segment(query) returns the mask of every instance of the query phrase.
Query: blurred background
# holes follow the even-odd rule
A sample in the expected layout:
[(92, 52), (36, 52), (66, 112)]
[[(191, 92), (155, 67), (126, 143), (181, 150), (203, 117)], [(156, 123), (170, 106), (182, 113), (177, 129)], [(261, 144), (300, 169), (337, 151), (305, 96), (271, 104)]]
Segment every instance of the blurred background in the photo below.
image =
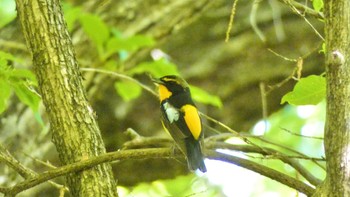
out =
[[(296, 68), (301, 68), (301, 78), (312, 74), (319, 75), (324, 72), (322, 48), (322, 38), (315, 32), (323, 32), (323, 22), (318, 19), (302, 14), (297, 14), (288, 6), (276, 0), (254, 1), (238, 1), (228, 41), (225, 43), (234, 1), (220, 0), (213, 1), (207, 0), (140, 0), (98, 1), (94, 0), (82, 1), (61, 1), (67, 24), (75, 49), (77, 59), (81, 68), (88, 98), (95, 111), (107, 151), (115, 151), (123, 148), (123, 144), (132, 139), (126, 130), (130, 128), (143, 137), (169, 137), (162, 127), (160, 121), (159, 103), (156, 97), (128, 79), (96, 71), (100, 70), (116, 72), (135, 79), (155, 91), (155, 87), (147, 75), (161, 76), (165, 74), (174, 73), (181, 75), (193, 86), (193, 93), (200, 111), (221, 122), (243, 135), (257, 135), (276, 143), (299, 151), (310, 157), (324, 157), (322, 139), (302, 137), (297, 135), (322, 137), (325, 115), (325, 102), (310, 106), (293, 106), (281, 103), (281, 98), (293, 89), (296, 82), (293, 78)], [(219, 161), (205, 160), (208, 170), (206, 174), (188, 172), (185, 162), (172, 159), (154, 159), (150, 160), (126, 160), (112, 164), (119, 187), (120, 196), (303, 196), (296, 191), (274, 181), (242, 168)], [(37, 111), (20, 102), (21, 98), (12, 94), (5, 111), (0, 114), (0, 143), (5, 147), (24, 165), (38, 172), (50, 169), (47, 163), (60, 167), (56, 150), (51, 141), (50, 130), (42, 103)], [(19, 22), (16, 17), (15, 2), (11, 0), (0, 0), (0, 51), (12, 54), (14, 59), (7, 63), (15, 69), (32, 69), (31, 56), (26, 46)], [(256, 161), (297, 178), (298, 174), (292, 168), (273, 158), (267, 158), (231, 151), (231, 154)], [(5, 164), (0, 162), (0, 185), (5, 186), (13, 185), (22, 179)], [(52, 196), (59, 196), (59, 190), (46, 183), (22, 193), (18, 196), (41, 196), (48, 193)], [(319, 166), (308, 160), (299, 161), (313, 174), (320, 179), (324, 178), (323, 162)], [(227, 131), (218, 125), (203, 118), (206, 137)], [(242, 140), (234, 138), (228, 141), (235, 144), (244, 144)], [(56, 182), (63, 184), (64, 178), (57, 178)], [(82, 68), (94, 68), (86, 71)], [(300, 1), (303, 5), (308, 2)]]

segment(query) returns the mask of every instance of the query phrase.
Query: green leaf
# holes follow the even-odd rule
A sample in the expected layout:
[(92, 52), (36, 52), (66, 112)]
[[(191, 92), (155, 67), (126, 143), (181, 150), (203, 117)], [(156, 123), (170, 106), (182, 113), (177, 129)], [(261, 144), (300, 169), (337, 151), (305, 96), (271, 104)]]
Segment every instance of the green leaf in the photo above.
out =
[(68, 31), (72, 31), (73, 27), (74, 27), (74, 23), (78, 20), (82, 13), (82, 11), (80, 7), (74, 7), (69, 4), (65, 3), (63, 7), (64, 13), (65, 13), (64, 15), (67, 25)]
[(34, 116), (37, 122), (43, 127), (45, 127), (45, 124), (42, 118), (40, 113), (39, 112), (39, 111), (35, 112), (34, 111)]
[(324, 7), (323, 0), (312, 0), (313, 7), (315, 11), (321, 11)]
[(15, 57), (10, 53), (3, 51), (0, 50), (0, 61), (1, 59), (4, 60), (8, 60), (18, 62), (20, 62), (21, 64), (22, 60), (20, 59)]
[(13, 55), (4, 51), (0, 51), (0, 59), (10, 60), (14, 60), (15, 58)]
[(326, 93), (326, 80), (324, 77), (313, 75), (308, 76), (308, 77), (300, 79), (292, 91), (283, 96), (281, 103), (282, 104), (286, 102), (293, 105), (313, 105), (317, 104), (322, 101), (325, 97)]
[(9, 66), (7, 61), (5, 59), (1, 59), (0, 57), (0, 78), (4, 79), (8, 79), (9, 76), (13, 69)]
[(31, 89), (23, 82), (19, 81), (19, 82), (10, 84), (13, 86), (15, 93), (20, 100), (22, 102), (27, 105), (35, 112), (39, 111), (38, 110), (39, 104), (41, 98), (40, 97), (35, 91)]
[(84, 30), (91, 40), (95, 43), (97, 47), (102, 47), (104, 43), (108, 40), (109, 36), (109, 30), (106, 24), (102, 21), (100, 17), (95, 15), (89, 14), (85, 14), (78, 18)]
[(188, 183), (192, 182), (196, 177), (192, 175), (188, 175), (190, 176), (179, 176), (175, 178), (177, 179), (172, 179), (164, 181), (159, 181), (159, 185), (163, 186), (163, 187), (170, 195), (171, 196), (186, 196), (186, 194), (190, 194), (194, 191), (192, 191), (192, 186), (194, 185), (189, 185)]
[(7, 60), (3, 59), (0, 57), (0, 72), (3, 72), (3, 68), (5, 68), (9, 65), (8, 64)]
[(113, 37), (108, 40), (106, 44), (106, 49), (107, 57), (115, 53), (123, 50), (127, 50), (131, 51), (132, 47), (126, 40), (119, 37)]
[(8, 82), (4, 79), (0, 78), (0, 85), (1, 89), (0, 94), (0, 115), (7, 107), (7, 102), (11, 94), (11, 88)]
[(12, 79), (16, 81), (20, 80), (24, 80), (25, 79), (30, 81), (31, 83), (31, 85), (33, 85), (37, 86), (37, 83), (36, 78), (33, 72), (29, 70), (25, 69), (14, 69), (9, 73), (9, 77), (14, 78)]
[(127, 39), (127, 42), (130, 43), (133, 48), (133, 50), (137, 50), (138, 48), (145, 47), (153, 46), (155, 43), (154, 39), (152, 37), (144, 35), (135, 35)]
[(155, 77), (159, 78), (166, 75), (179, 75), (179, 73), (175, 64), (173, 64), (164, 59), (160, 59), (152, 62), (145, 62), (141, 63), (135, 67), (129, 70), (128, 73), (131, 75), (143, 73), (148, 73), (154, 76)]
[(117, 52), (124, 51), (134, 51), (140, 49), (140, 48), (154, 45), (155, 41), (150, 37), (142, 35), (135, 35), (135, 36), (128, 38), (122, 38), (121, 36), (117, 36), (113, 37), (107, 41), (106, 48), (107, 57)]
[(209, 104), (215, 106), (219, 108), (221, 108), (223, 104), (218, 96), (209, 94), (209, 93), (202, 89), (198, 87), (192, 86), (190, 86), (192, 98), (198, 102), (204, 103), (205, 104)]
[(15, 69), (8, 65), (8, 60), (15, 61), (21, 61), (15, 57), (11, 54), (0, 50), (0, 85), (1, 89), (0, 94), (0, 113), (6, 109), (7, 101), (11, 93), (12, 88), (14, 90), (18, 98), (25, 104), (32, 108), (33, 111), (37, 111), (40, 100), (40, 96), (33, 90), (29, 89), (29, 85), (33, 85), (37, 86), (37, 82), (34, 74), (30, 70), (24, 69)]
[(0, 50), (0, 75), (6, 75), (7, 78), (9, 74), (10, 73), (14, 70), (13, 68), (9, 66), (9, 61), (11, 61), (20, 63), (24, 62), (22, 60), (16, 57), (15, 57), (10, 53), (5, 52)]
[(119, 95), (123, 98), (124, 101), (129, 101), (136, 98), (140, 96), (142, 90), (140, 86), (133, 82), (127, 81), (119, 81), (115, 83), (114, 86)]
[(0, 28), (4, 27), (6, 25), (15, 19), (17, 14), (16, 11), (16, 5), (14, 0), (0, 0)]
[(3, 80), (8, 80), (7, 83), (12, 84), (12, 82), (16, 82), (26, 80), (30, 82), (31, 84), (35, 85), (37, 84), (36, 79), (34, 75), (30, 70), (24, 69), (14, 69), (13, 67), (9, 66), (7, 60), (18, 60), (10, 54), (2, 51), (0, 51), (0, 79)]

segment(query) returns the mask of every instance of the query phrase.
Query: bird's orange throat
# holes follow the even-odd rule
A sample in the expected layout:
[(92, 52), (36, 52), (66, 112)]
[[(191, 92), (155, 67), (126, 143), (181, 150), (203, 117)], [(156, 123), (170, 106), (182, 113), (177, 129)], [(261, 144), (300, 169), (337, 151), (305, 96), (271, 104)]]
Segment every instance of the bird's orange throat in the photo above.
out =
[(172, 94), (173, 93), (169, 91), (166, 86), (165, 86), (161, 84), (160, 83), (158, 87), (159, 89), (159, 94), (160, 102), (162, 102), (164, 100), (169, 98)]

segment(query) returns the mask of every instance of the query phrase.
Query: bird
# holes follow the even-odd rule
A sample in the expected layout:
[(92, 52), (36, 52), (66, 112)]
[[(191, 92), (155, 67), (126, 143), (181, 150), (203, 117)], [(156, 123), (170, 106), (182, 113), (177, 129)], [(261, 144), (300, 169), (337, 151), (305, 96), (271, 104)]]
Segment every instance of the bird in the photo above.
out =
[(162, 124), (166, 131), (170, 134), (181, 151), (185, 155), (187, 160), (188, 167), (192, 172), (198, 169), (204, 173), (207, 171), (204, 161), (204, 157), (202, 152), (203, 140), (203, 132), (202, 125), (198, 110), (192, 99), (190, 89), (188, 83), (182, 78), (176, 75), (167, 75), (160, 78), (152, 78), (152, 80), (158, 87), (159, 98), (160, 102), (161, 117)]

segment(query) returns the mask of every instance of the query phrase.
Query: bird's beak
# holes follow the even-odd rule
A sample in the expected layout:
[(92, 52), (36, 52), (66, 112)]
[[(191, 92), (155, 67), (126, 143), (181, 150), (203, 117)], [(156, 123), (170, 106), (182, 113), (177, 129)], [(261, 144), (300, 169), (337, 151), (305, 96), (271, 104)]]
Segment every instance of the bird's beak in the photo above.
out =
[(157, 78), (151, 77), (152, 82), (156, 84), (156, 85), (160, 84), (164, 84), (161, 80)]

